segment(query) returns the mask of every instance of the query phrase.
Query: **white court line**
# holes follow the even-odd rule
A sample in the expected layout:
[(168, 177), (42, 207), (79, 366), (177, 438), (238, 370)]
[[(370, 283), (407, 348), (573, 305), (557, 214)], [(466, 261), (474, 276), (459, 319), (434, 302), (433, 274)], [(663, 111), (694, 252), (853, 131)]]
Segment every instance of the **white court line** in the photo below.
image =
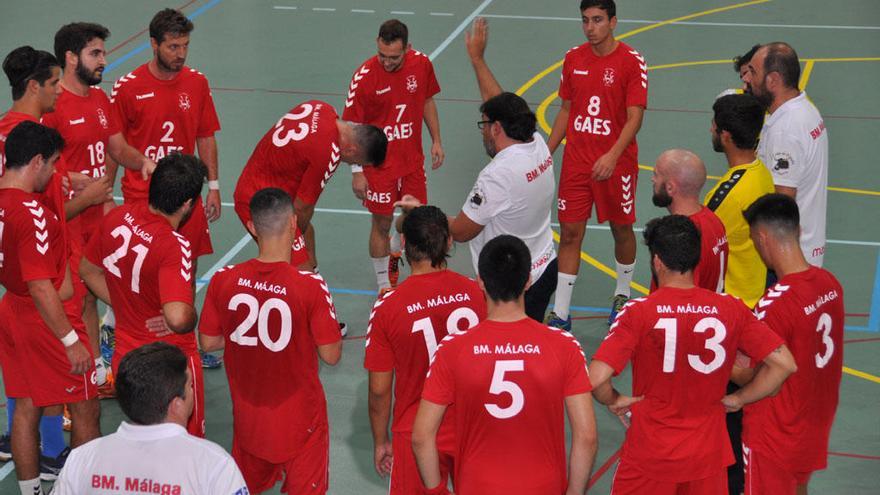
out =
[(375, 10), (365, 9), (351, 9), (351, 12), (356, 13), (371, 13), (369, 14), (375, 13)]
[(390, 11), (390, 14), (395, 15), (413, 15), (416, 13), (412, 11)]
[(296, 10), (299, 9), (295, 6), (273, 6), (273, 9), (280, 10)]
[(312, 10), (314, 11), (331, 12), (335, 12), (336, 10), (336, 8), (329, 8), (313, 7)]
[(430, 12), (429, 15), (434, 16), (454, 16), (454, 13), (442, 12)]
[(480, 14), (493, 0), (484, 0), (471, 14), (467, 16), (457, 28), (429, 55), (429, 59), (432, 61), (443, 52), (452, 41), (459, 36), (472, 20)]
[[(200, 280), (208, 279), (212, 278), (215, 273), (222, 268), (228, 265), (233, 258), (251, 241), (251, 237), (249, 234), (245, 234), (239, 241), (200, 278)], [(195, 293), (197, 293), (206, 285), (204, 282), (197, 282)]]
[(14, 470), (15, 466), (14, 461), (10, 461), (6, 462), (2, 468), (0, 468), (0, 480), (4, 479)]
[[(669, 25), (705, 26), (728, 27), (778, 28), (809, 29), (830, 29), (853, 30), (880, 30), (880, 26), (856, 26), (834, 25), (818, 25), (784, 24), (743, 23), (709, 22), (705, 21), (680, 21), (671, 23)], [(569, 17), (535, 16), (492, 14), (487, 14), (482, 17), (491, 18), (533, 20), (572, 21), (580, 22), (582, 18)], [(656, 20), (624, 19), (619, 19), (617, 23), (626, 24), (654, 24), (660, 22)]]

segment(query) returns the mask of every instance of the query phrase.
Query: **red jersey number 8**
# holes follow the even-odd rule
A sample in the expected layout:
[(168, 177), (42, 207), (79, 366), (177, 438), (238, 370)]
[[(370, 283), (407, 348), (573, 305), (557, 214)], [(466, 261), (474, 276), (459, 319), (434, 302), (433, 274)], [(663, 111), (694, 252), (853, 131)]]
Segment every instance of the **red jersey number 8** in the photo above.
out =
[(283, 147), (290, 143), (290, 141), (300, 141), (308, 135), (310, 127), (306, 122), (299, 122), (291, 129), (287, 129), (285, 125), (285, 120), (294, 121), (301, 120), (311, 114), (314, 108), (312, 104), (303, 104), (296, 108), (300, 110), (293, 113), (287, 113), (279, 120), (275, 127), (275, 131), (272, 136), (273, 144), (277, 147)]

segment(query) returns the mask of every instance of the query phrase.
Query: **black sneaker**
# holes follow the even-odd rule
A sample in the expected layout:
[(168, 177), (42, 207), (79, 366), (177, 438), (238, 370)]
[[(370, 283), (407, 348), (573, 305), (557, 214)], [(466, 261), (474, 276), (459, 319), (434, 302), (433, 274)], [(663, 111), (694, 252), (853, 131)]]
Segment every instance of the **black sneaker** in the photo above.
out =
[(40, 456), (40, 479), (43, 481), (52, 481), (56, 480), (65, 463), (70, 452), (70, 448), (66, 447), (57, 457)]
[(12, 458), (11, 441), (10, 434), (7, 433), (0, 438), (0, 461), (5, 462), (11, 460)]

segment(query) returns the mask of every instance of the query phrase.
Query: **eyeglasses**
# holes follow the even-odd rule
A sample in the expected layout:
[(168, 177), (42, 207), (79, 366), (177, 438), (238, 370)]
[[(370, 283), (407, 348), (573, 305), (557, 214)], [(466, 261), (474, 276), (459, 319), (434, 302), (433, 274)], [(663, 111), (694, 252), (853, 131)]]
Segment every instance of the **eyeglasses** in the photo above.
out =
[(477, 124), (478, 129), (483, 130), (487, 124), (490, 124), (496, 121), (490, 120), (484, 120), (482, 121), (478, 121)]

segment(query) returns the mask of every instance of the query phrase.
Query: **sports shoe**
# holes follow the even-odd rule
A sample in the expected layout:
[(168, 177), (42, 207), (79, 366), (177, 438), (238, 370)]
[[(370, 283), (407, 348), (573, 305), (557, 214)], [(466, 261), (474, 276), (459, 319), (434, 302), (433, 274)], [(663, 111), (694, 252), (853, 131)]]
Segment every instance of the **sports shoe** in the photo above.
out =
[(200, 350), (200, 355), (202, 367), (204, 369), (219, 369), (222, 365), (222, 358), (209, 353), (204, 352)]
[(115, 386), (115, 379), (111, 369), (108, 368), (105, 383), (102, 385), (98, 386), (98, 398), (103, 400), (104, 399), (111, 399), (116, 397)]
[(107, 380), (107, 376), (109, 368), (104, 361), (103, 357), (95, 358), (95, 363), (96, 383), (99, 387), (105, 384)]
[(345, 323), (340, 322), (339, 324), (341, 336), (344, 337), (346, 337), (348, 329), (347, 328), (347, 324)]
[(43, 481), (52, 481), (56, 480), (67, 459), (71, 449), (67, 447), (56, 457), (49, 457), (40, 455), (40, 479)]
[(393, 252), (389, 254), (389, 259), (388, 274), (390, 283), (392, 288), (396, 287), (398, 283), (400, 271), (401, 256), (400, 252)]
[(11, 440), (10, 434), (8, 433), (0, 436), (0, 461), (4, 462), (8, 461), (12, 459)]
[(63, 414), (63, 421), (62, 426), (64, 431), (69, 432), (72, 430), (72, 422), (69, 410), (67, 406), (68, 405), (64, 405)]
[(113, 355), (115, 348), (115, 328), (107, 325), (102, 325), (100, 329), (100, 350), (102, 358), (108, 366), (111, 364)]
[(564, 320), (557, 316), (555, 312), (550, 312), (546, 317), (544, 321), (545, 325), (556, 328), (564, 330), (570, 332), (572, 327), (572, 322), (570, 314), (567, 319)]
[(617, 316), (629, 299), (628, 296), (618, 294), (614, 296), (612, 303), (610, 314), (607, 322), (609, 326), (613, 323)]

